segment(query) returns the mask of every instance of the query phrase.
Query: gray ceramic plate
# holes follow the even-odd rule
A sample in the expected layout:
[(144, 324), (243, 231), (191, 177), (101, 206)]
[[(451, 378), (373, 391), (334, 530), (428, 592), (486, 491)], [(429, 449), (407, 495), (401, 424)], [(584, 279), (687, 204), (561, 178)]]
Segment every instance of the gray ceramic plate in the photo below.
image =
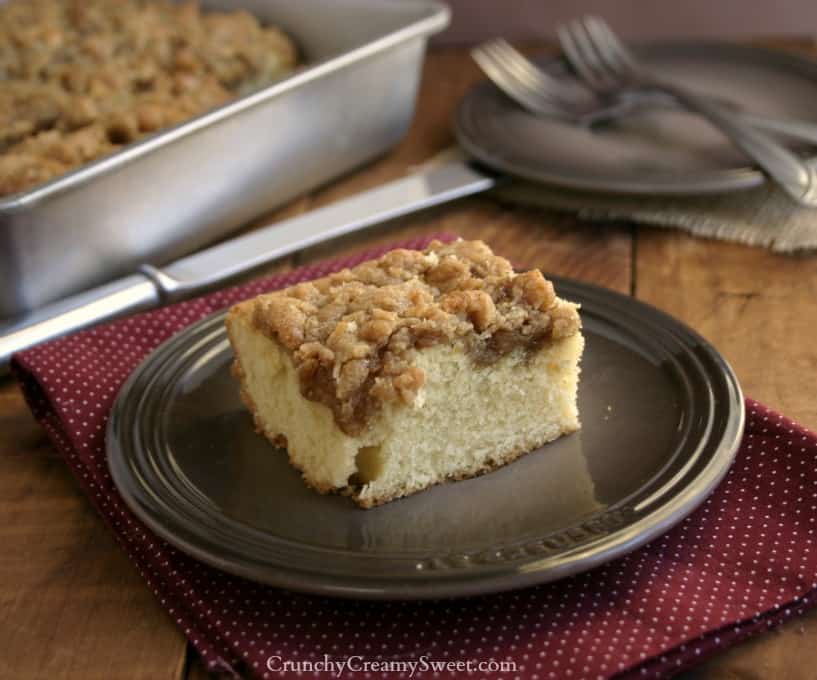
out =
[[(496, 169), (529, 179), (572, 188), (622, 193), (696, 194), (744, 189), (762, 184), (766, 180), (726, 138), (698, 116), (678, 111), (663, 110), (641, 111), (617, 122), (590, 130), (558, 120), (530, 115), (487, 80), (470, 91), (459, 107), (456, 128), (459, 142), (470, 155)], [(637, 50), (642, 61), (652, 70), (695, 91), (728, 100), (752, 113), (800, 120), (817, 124), (817, 61), (777, 51), (723, 43), (664, 42), (643, 46)], [(573, 81), (561, 59), (540, 59), (541, 66), (565, 81)]]
[(460, 596), (523, 587), (584, 571), (633, 549), (677, 523), (701, 503), (726, 472), (737, 449), (743, 426), (743, 405), (739, 387), (729, 366), (709, 344), (677, 321), (633, 299), (589, 285), (555, 279), (560, 294), (580, 303), (587, 342), (579, 395), (583, 429), (486, 476), (443, 486), (364, 512), (342, 496), (322, 496), (306, 488), (284, 454), (255, 433), (228, 369), (233, 357), (219, 315), (203, 320), (162, 345), (135, 371), (118, 396), (107, 432), (108, 461), (115, 483), (131, 509), (157, 533), (182, 550), (224, 570), (262, 582), (296, 590), (340, 596), (387, 599)]

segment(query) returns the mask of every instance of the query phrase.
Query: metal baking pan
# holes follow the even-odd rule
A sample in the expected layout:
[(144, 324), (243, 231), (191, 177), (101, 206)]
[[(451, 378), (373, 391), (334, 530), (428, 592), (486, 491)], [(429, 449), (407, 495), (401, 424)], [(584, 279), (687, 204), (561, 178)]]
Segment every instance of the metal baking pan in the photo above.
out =
[(246, 9), (264, 21), (280, 26), (297, 42), (305, 67), (267, 87), (23, 193), (0, 199), (0, 318), (15, 316), (58, 298), (128, 272), (145, 263), (161, 264), (213, 241), (264, 212), (386, 151), (404, 135), (412, 118), (427, 38), (447, 25), (450, 13), (443, 4), (422, 0), (202, 0), (203, 9)]

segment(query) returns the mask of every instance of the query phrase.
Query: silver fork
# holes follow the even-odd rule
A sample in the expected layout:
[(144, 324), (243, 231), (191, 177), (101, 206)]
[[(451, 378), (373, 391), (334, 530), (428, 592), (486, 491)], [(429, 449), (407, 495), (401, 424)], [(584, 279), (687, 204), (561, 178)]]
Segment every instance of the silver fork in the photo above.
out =
[(598, 98), (589, 90), (572, 88), (538, 68), (501, 37), (478, 46), (471, 50), (471, 56), (489, 78), (509, 96), (535, 112), (557, 113), (562, 112), (580, 115), (585, 111), (596, 106)]
[(558, 37), (566, 58), (577, 74), (590, 88), (603, 98), (619, 96), (623, 92), (638, 92), (653, 91), (668, 94), (687, 110), (700, 114), (724, 133), (739, 148), (757, 163), (789, 196), (802, 205), (817, 207), (817, 171), (767, 135), (742, 121), (727, 109), (684, 88), (658, 78), (644, 69), (603, 20), (595, 17), (585, 17), (558, 28)]
[[(679, 105), (671, 96), (661, 93), (623, 93), (615, 98), (601, 98), (585, 86), (573, 86), (543, 70), (506, 41), (500, 38), (481, 44), (471, 50), (471, 55), (489, 79), (515, 101), (534, 114), (560, 118), (572, 123), (588, 127), (612, 121), (643, 108), (661, 108), (678, 109)], [(799, 121), (765, 117), (738, 110), (734, 104), (725, 100), (712, 100), (732, 111), (733, 115), (753, 127), (817, 146), (817, 125)]]

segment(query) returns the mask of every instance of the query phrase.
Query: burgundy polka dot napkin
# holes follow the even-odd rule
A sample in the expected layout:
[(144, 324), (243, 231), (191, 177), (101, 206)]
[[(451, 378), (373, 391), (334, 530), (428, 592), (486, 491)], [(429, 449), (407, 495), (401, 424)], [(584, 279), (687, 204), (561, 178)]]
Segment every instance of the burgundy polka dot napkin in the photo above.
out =
[[(802, 612), (817, 600), (817, 437), (754, 401), (747, 401), (747, 429), (737, 460), (727, 477), (698, 511), (660, 538), (633, 553), (583, 575), (523, 591), (452, 601), (375, 603), (299, 595), (232, 577), (182, 554), (152, 534), (127, 510), (107, 473), (104, 442), (106, 419), (118, 390), (134, 367), (156, 346), (187, 325), (240, 299), (325, 274), (381, 254), (383, 248), (352, 258), (310, 266), (89, 330), (29, 350), (15, 357), (12, 368), (35, 415), (74, 472), (80, 484), (165, 609), (181, 627), (212, 671), (263, 678), (288, 677), (384, 677), (599, 678), (619, 674), (642, 677), (663, 677), (695, 663), (718, 650)], [(400, 245), (421, 248), (427, 239)]]

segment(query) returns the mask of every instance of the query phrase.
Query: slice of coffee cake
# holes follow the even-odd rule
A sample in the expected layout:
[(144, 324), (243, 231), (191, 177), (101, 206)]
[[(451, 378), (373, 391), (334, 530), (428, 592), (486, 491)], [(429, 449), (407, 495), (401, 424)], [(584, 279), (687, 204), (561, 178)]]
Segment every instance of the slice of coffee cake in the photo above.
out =
[(272, 441), (287, 448), (291, 463), (302, 472), (306, 482), (320, 492), (347, 492), (361, 507), (371, 507), (449, 480), (468, 478), (495, 469), (550, 441), (578, 429), (577, 388), (583, 342), (577, 306), (556, 297), (552, 284), (537, 271), (515, 273), (507, 260), (497, 256), (482, 242), (458, 241), (448, 245), (434, 241), (426, 251), (397, 250), (349, 270), (240, 303), (230, 310), (226, 323), (236, 357), (234, 371), (240, 381), (242, 397), (253, 414), (257, 428)]

